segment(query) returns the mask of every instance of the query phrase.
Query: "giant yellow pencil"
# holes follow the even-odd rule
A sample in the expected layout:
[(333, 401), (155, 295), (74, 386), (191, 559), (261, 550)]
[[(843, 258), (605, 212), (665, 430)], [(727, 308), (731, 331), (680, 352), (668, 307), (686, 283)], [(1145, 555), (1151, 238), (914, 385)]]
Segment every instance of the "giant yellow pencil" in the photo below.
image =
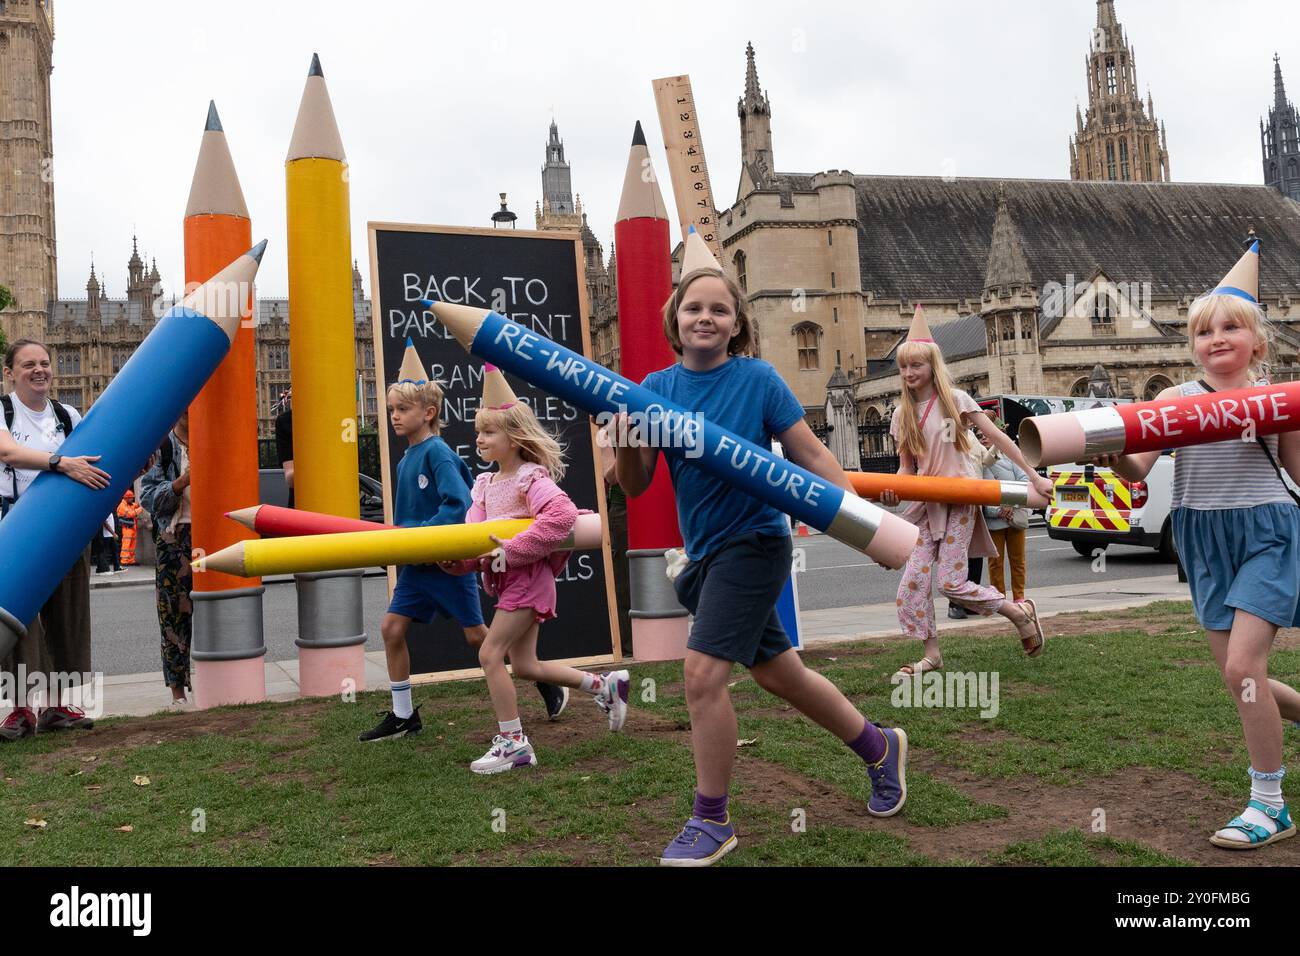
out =
[(318, 58), (314, 54), (286, 160), (288, 285), (294, 320), (290, 329), (290, 356), (293, 397), (295, 504), (306, 510), (354, 518), (359, 517), (354, 383), (356, 379), (348, 173), (343, 147)]
[[(415, 564), (467, 559), (485, 555), (497, 547), (491, 536), (507, 541), (532, 525), (532, 519), (513, 519), (458, 525), (428, 526), (298, 536), (244, 541), (193, 562), (196, 568), (244, 576), (328, 571), (352, 567)], [(587, 550), (601, 547), (603, 528), (599, 514), (580, 514), (570, 536), (557, 550)]]
[[(288, 281), (293, 313), (290, 336), (296, 504), (305, 510), (358, 519), (355, 382), (355, 341), (351, 268), (348, 171), (344, 151), (318, 57), (313, 55), (286, 159)], [(361, 571), (355, 569), (298, 577), (300, 687), (304, 696), (321, 696), (364, 687), (364, 628), (361, 610)]]

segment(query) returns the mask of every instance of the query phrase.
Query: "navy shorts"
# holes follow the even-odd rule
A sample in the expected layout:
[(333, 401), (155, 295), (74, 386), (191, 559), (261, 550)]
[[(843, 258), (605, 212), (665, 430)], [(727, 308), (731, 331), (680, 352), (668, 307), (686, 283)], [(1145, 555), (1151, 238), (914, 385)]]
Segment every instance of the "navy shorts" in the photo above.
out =
[(792, 544), (790, 536), (772, 536), (748, 533), (727, 540), (720, 549), (700, 560), (690, 562), (673, 583), (679, 600), (695, 616), (687, 647), (704, 654), (750, 667), (770, 660), (793, 647), (776, 614), (775, 606), (791, 570)]
[(476, 574), (450, 575), (435, 565), (406, 565), (399, 568), (397, 583), (387, 612), (404, 616), (421, 623), (429, 623), (437, 613), (456, 621), (465, 628), (484, 624)]

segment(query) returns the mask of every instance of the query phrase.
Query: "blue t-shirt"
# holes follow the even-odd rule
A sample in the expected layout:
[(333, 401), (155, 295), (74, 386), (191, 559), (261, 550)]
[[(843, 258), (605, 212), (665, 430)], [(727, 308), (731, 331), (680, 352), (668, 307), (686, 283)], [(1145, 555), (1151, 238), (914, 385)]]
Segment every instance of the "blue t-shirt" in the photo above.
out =
[(406, 449), (398, 464), (394, 509), (396, 523), (403, 527), (463, 524), (471, 502), (470, 494), (471, 472), (440, 436), (433, 436)]
[[(693, 372), (679, 363), (646, 376), (643, 386), (689, 411), (701, 413), (705, 419), (765, 449), (770, 447), (771, 439), (804, 418), (803, 407), (773, 367), (761, 359), (734, 357), (708, 372)], [(697, 561), (711, 554), (732, 537), (751, 532), (774, 536), (789, 535), (789, 519), (781, 512), (691, 465), (681, 449), (664, 449), (676, 497), (678, 517), (688, 557)]]

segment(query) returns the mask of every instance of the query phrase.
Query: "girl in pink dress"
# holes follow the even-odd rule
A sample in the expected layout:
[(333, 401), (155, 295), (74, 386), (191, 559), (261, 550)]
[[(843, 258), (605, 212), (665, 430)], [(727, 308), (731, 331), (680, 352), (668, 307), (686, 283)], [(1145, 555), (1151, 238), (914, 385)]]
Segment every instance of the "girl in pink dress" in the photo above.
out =
[(556, 618), (556, 575), (564, 568), (570, 552), (557, 550), (572, 531), (579, 511), (556, 483), (566, 472), (561, 445), (541, 426), (530, 407), (517, 400), (500, 371), (488, 365), (485, 372), (484, 404), (475, 417), (478, 457), (498, 468), (478, 476), (472, 488), (466, 523), (528, 517), (535, 521), (529, 529), (505, 541), (492, 537), (498, 548), (480, 559), (441, 564), (450, 573), (482, 572), (485, 591), (497, 599), (496, 610), (479, 655), (500, 730), (485, 755), (470, 765), (475, 773), (492, 774), (538, 763), (533, 747), (522, 729), (514, 685), (506, 665), (508, 657), (515, 677), (587, 692), (608, 716), (611, 731), (620, 731), (626, 719), (630, 675), (625, 669), (597, 675), (537, 659), (536, 649), (540, 622)]
[[(911, 501), (903, 516), (920, 529), (920, 540), (905, 569), (896, 600), (900, 628), (905, 634), (923, 639), (923, 658), (899, 670), (906, 675), (939, 669), (943, 664), (937, 637), (932, 586), (937, 577), (941, 593), (952, 602), (983, 616), (999, 613), (1015, 625), (1028, 656), (1041, 654), (1044, 638), (1033, 600), (1012, 603), (996, 588), (980, 586), (968, 580), (968, 556), (996, 557), (997, 551), (985, 525), (980, 506)], [(890, 426), (899, 451), (901, 474), (978, 478), (969, 454), (971, 446), (970, 427), (977, 428), (993, 445), (1025, 471), (1035, 489), (1050, 497), (1053, 485), (1031, 469), (1012, 440), (996, 427), (968, 394), (953, 385), (942, 356), (918, 307), (908, 339), (898, 348), (897, 361), (904, 386)], [(881, 495), (881, 502), (892, 507), (900, 501), (891, 490)]]

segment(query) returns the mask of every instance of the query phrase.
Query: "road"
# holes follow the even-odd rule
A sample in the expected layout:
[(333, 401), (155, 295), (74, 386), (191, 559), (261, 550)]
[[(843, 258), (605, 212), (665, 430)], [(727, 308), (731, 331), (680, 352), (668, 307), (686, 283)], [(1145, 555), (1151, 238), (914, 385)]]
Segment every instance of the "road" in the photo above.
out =
[[(151, 586), (123, 586), (91, 590), (93, 629), (92, 667), (109, 676), (153, 671), (161, 669), (154, 591)], [(806, 569), (798, 575), (800, 606), (806, 611), (893, 601), (900, 576), (870, 563), (863, 555), (822, 534), (795, 538), (795, 547), (802, 550)], [(1029, 528), (1026, 553), (1029, 587), (1094, 581), (1093, 561), (1078, 556), (1069, 544), (1049, 539), (1043, 526)], [(291, 582), (268, 583), (264, 598), (264, 628), (269, 660), (296, 660), (297, 611), (295, 590)], [(1141, 577), (1172, 572), (1172, 565), (1162, 562), (1153, 549), (1113, 546), (1106, 553), (1106, 574), (1124, 577)], [(367, 650), (382, 650), (378, 626), (387, 604), (386, 578), (374, 575), (363, 579), (364, 618), (368, 635)]]

